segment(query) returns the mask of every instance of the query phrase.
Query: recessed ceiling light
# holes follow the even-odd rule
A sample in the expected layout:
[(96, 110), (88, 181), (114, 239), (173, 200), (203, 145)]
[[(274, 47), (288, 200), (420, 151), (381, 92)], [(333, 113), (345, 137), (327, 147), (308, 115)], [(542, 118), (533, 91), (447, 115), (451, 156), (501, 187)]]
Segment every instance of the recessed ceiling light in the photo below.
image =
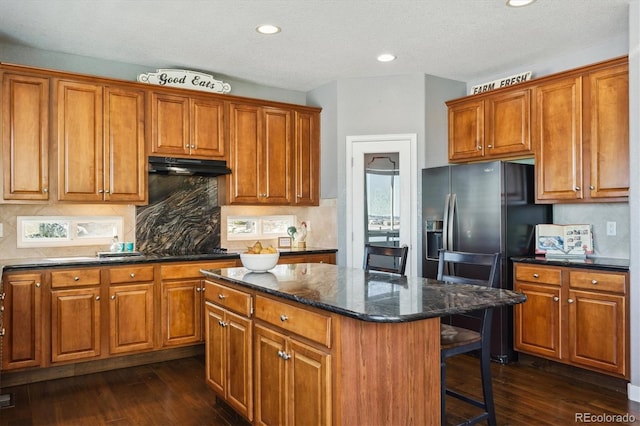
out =
[(507, 0), (506, 4), (509, 6), (514, 7), (521, 7), (526, 6), (531, 4), (536, 1), (534, 0)]
[(281, 28), (277, 26), (269, 24), (264, 24), (266, 25), (261, 25), (256, 28), (256, 31), (262, 34), (268, 34), (266, 35), (279, 33), (281, 30)]
[(380, 62), (390, 62), (396, 59), (396, 56), (392, 54), (386, 53), (378, 56), (377, 59)]

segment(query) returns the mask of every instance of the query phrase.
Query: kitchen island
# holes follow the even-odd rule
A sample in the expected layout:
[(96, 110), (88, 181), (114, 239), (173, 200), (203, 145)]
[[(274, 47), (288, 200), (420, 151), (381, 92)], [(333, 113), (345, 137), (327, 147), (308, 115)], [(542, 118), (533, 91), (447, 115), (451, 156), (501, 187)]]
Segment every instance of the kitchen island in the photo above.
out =
[(241, 267), (200, 271), (205, 275), (207, 383), (231, 406), (255, 424), (399, 424), (440, 425), (440, 317), (490, 307), (523, 303), (527, 297), (512, 291), (465, 285), (454, 285), (417, 277), (403, 277), (325, 264), (306, 263), (278, 266), (266, 273), (258, 274)]

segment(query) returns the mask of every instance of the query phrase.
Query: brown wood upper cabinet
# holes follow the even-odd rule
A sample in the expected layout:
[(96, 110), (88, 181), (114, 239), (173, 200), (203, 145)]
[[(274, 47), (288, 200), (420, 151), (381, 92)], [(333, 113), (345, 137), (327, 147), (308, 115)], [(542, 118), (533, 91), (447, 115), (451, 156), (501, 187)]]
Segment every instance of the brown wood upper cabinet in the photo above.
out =
[(496, 159), (532, 156), (530, 121), (531, 90), (527, 88), (517, 90), (501, 91), (496, 93), (470, 97), (447, 102), (448, 109), (449, 161), (453, 163), (460, 162), (482, 161)]
[(0, 73), (2, 84), (2, 120), (3, 198), (7, 200), (49, 200), (49, 97), (50, 81), (48, 77), (8, 72)]
[(302, 110), (278, 105), (229, 102), (228, 107), (230, 148), (229, 153), (229, 162), (232, 174), (227, 180), (227, 200), (229, 204), (314, 205), (319, 205), (319, 110)]
[(629, 186), (629, 122), (628, 65), (625, 57), (566, 73), (535, 86), (534, 143), (536, 147), (536, 200), (541, 203), (617, 201), (624, 201), (628, 198)]
[(225, 157), (224, 138), (224, 101), (207, 97), (189, 96), (153, 91), (151, 95), (151, 142), (150, 153), (178, 157), (195, 157), (205, 159), (219, 159)]
[(144, 139), (144, 103), (145, 95), (144, 90), (89, 82), (62, 79), (56, 80), (54, 93), (55, 105), (55, 132), (58, 149), (58, 201), (103, 202), (145, 204), (147, 199), (147, 181)]

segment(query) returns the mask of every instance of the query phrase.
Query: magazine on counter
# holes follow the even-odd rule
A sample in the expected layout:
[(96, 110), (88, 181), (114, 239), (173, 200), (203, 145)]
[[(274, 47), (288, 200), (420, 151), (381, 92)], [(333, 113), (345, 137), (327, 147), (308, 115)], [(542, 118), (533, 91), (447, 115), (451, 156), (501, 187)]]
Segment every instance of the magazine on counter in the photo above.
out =
[(548, 257), (580, 257), (584, 258), (588, 254), (593, 254), (593, 246), (592, 225), (586, 224), (570, 224), (566, 225), (548, 224), (540, 224), (536, 226), (536, 254), (544, 254)]

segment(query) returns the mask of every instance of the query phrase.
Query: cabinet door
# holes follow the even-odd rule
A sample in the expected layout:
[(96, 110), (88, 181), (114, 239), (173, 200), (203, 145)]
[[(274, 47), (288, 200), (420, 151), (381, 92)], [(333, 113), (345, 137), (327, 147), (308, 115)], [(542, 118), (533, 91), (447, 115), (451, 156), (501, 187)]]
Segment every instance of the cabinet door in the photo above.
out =
[(628, 197), (629, 187), (629, 101), (628, 67), (626, 64), (594, 72), (589, 75), (590, 87), (590, 119), (591, 123), (590, 136), (590, 198), (605, 198)]
[(111, 286), (109, 290), (110, 334), (110, 353), (114, 354), (149, 349), (153, 349), (153, 283), (117, 286)]
[(457, 161), (479, 159), (483, 157), (485, 152), (484, 129), (484, 101), (478, 101), (466, 102), (449, 107), (448, 112), (448, 130), (449, 160), (453, 162)]
[(48, 200), (49, 192), (49, 79), (5, 73), (2, 77), (2, 134), (3, 178), (4, 182), (3, 197), (7, 200)]
[(146, 201), (147, 183), (144, 119), (144, 92), (135, 90), (113, 87), (106, 87), (104, 93), (104, 154), (105, 158), (104, 167), (104, 197), (105, 201), (139, 203)]
[(488, 97), (485, 101), (486, 124), (485, 135), (486, 146), (485, 150), (486, 156), (499, 157), (518, 156), (522, 155), (533, 154), (531, 143), (530, 114), (530, 89), (525, 89)]
[(103, 201), (103, 114), (102, 86), (85, 83), (61, 80), (57, 82), (56, 101), (58, 161), (58, 200), (63, 201)]
[(580, 291), (569, 291), (569, 356), (572, 363), (618, 374), (627, 377), (626, 364), (627, 332), (626, 328), (627, 316), (626, 300), (624, 296), (611, 294)]
[(254, 382), (256, 399), (255, 404), (255, 425), (285, 425), (288, 420), (286, 413), (289, 394), (286, 390), (285, 362), (281, 355), (286, 350), (286, 337), (282, 334), (256, 324), (254, 328), (255, 336), (254, 342), (255, 376)]
[(326, 353), (291, 338), (284, 358), (287, 364), (289, 399), (288, 403), (289, 409), (289, 425), (331, 425), (331, 402), (330, 356)]
[(261, 194), (260, 201), (264, 203), (283, 205), (290, 204), (291, 179), (291, 111), (269, 107), (264, 109), (264, 140), (259, 146), (261, 150), (260, 155), (261, 166), (258, 170), (263, 173), (263, 177), (259, 182), (259, 187)]
[(4, 287), (5, 297), (4, 302), (0, 301), (3, 307), (3, 318), (5, 330), (2, 357), (2, 370), (40, 366), (41, 362), (42, 320), (42, 295), (41, 290), (42, 274), (37, 274), (8, 275), (4, 281)]
[(561, 318), (560, 287), (556, 287), (516, 282), (514, 290), (524, 293), (527, 297), (527, 302), (515, 306), (515, 339), (514, 346), (516, 350), (534, 354), (542, 355), (549, 358), (561, 359)]
[(96, 357), (100, 355), (100, 287), (95, 287), (67, 290), (55, 290), (51, 292), (51, 350), (52, 362), (67, 361)]
[(222, 326), (225, 334), (227, 382), (225, 398), (228, 404), (251, 421), (253, 417), (253, 370), (252, 335), (251, 320), (225, 310), (225, 317)]
[(190, 105), (190, 151), (191, 155), (203, 158), (215, 158), (224, 157), (225, 151), (224, 144), (223, 112), (224, 108), (223, 102), (214, 100), (199, 98), (192, 98)]
[(294, 194), (293, 203), (296, 205), (308, 205), (315, 206), (319, 205), (319, 177), (320, 145), (320, 124), (319, 113), (300, 112), (295, 112), (294, 151)]
[(571, 77), (537, 86), (534, 90), (536, 100), (534, 126), (534, 145), (536, 149), (536, 200), (542, 202), (550, 202), (556, 200), (575, 200), (583, 198), (582, 167), (582, 77)]
[(226, 376), (225, 360), (226, 358), (226, 347), (224, 343), (224, 330), (221, 325), (224, 320), (224, 310), (206, 301), (205, 306), (205, 334), (206, 332), (205, 345), (206, 381), (209, 386), (221, 396), (224, 396)]
[(196, 279), (162, 283), (162, 326), (163, 346), (172, 346), (197, 343), (201, 341), (202, 335), (202, 302), (201, 297), (203, 284), (202, 280)]
[(190, 145), (189, 132), (189, 97), (179, 96), (154, 91), (151, 95), (151, 153), (163, 155), (180, 155), (184, 156), (189, 154)]
[(228, 200), (230, 204), (259, 204), (261, 194), (260, 187), (262, 177), (261, 149), (260, 145), (263, 139), (262, 120), (261, 109), (256, 106), (230, 103), (229, 108), (229, 128), (230, 146), (229, 161), (232, 173), (228, 179)]

